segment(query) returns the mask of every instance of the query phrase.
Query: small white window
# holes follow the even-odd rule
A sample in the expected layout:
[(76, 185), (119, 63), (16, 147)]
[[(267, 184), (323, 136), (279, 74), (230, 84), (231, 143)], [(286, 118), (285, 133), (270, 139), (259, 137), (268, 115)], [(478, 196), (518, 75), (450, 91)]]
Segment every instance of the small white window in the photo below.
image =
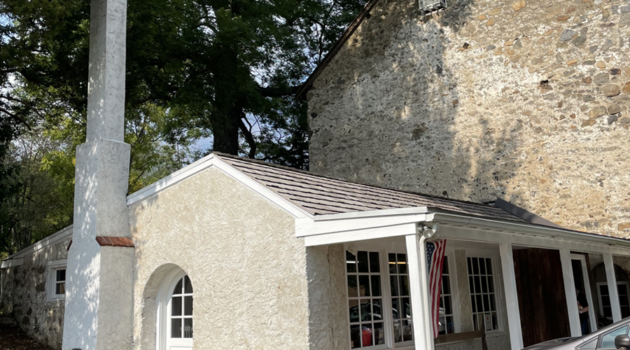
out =
[(448, 257), (444, 256), (442, 279), (442, 285), (440, 297), (439, 320), (439, 335), (450, 334), (455, 333), (454, 310), (453, 312), (452, 292), (450, 280), (451, 280), (451, 275), (449, 267)]
[(499, 326), (497, 308), (495, 296), (495, 288), (493, 272), (493, 264), (491, 258), (474, 257), (468, 257), (468, 267), (469, 283), (473, 316), (473, 324), (475, 330), (484, 330), (487, 332), (499, 330)]
[(65, 299), (66, 285), (66, 268), (67, 260), (58, 260), (56, 261), (51, 261), (48, 263), (47, 290), (47, 295), (49, 300), (61, 300)]
[(446, 8), (446, 0), (419, 0), (420, 9), (426, 14), (440, 10)]

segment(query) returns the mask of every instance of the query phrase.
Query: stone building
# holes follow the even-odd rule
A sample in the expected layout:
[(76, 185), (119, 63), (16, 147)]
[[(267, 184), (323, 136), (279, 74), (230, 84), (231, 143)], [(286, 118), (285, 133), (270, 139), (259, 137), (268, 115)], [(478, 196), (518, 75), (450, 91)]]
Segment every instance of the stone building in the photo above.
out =
[(308, 81), (301, 93), (308, 101), (309, 109), (311, 170), (352, 181), (483, 203), (502, 198), (565, 227), (625, 238), (630, 231), (630, 129), (630, 2), (617, 0), (447, 0), (445, 9), (425, 14), (418, 0), (373, 0)]
[(309, 99), (312, 167), (323, 175), (214, 153), (133, 194), (127, 196), (129, 145), (124, 144), (125, 0), (92, 0), (87, 138), (77, 150), (74, 224), (66, 229), (1, 261), (0, 304), (31, 337), (62, 350), (306, 349), (310, 350), (383, 349), (470, 349), (513, 350), (559, 337), (573, 348), (608, 348), (619, 331), (627, 331), (630, 313), (630, 240), (617, 236), (624, 227), (624, 202), (627, 195), (623, 136), (629, 123), (626, 81), (630, 73), (622, 65), (630, 41), (624, 31), (630, 12), (628, 4), (583, 0), (575, 2), (404, 1), (372, 0), (300, 92)]

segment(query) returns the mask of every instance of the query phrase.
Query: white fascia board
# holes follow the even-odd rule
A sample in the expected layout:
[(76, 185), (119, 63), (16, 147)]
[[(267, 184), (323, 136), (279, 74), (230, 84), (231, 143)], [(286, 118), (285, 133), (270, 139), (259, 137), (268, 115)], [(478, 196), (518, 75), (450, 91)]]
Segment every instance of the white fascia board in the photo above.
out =
[(417, 207), (413, 208), (406, 208), (368, 211), (325, 215), (319, 215), (312, 218), (296, 219), (296, 237), (303, 237), (326, 234), (330, 234), (368, 229), (372, 229), (399, 225), (424, 221), (428, 212), (427, 207)]
[(215, 167), (221, 170), (228, 175), (253, 190), (288, 212), (296, 218), (312, 217), (310, 214), (245, 174), (219, 159), (216, 155), (211, 154), (176, 172), (139, 191), (132, 194), (127, 197), (127, 205), (130, 206), (146, 199), (169, 187), (174, 185), (202, 171), (211, 167)]
[(3, 269), (11, 267), (21, 266), (23, 263), (23, 259), (21, 258), (15, 258), (13, 259), (7, 260), (3, 260), (0, 266), (0, 269)]
[(528, 247), (537, 247), (549, 249), (568, 249), (576, 251), (599, 253), (609, 253), (626, 256), (630, 256), (630, 241), (560, 229), (535, 225), (509, 222), (442, 213), (427, 214), (427, 222), (440, 222), (440, 236), (464, 240), (491, 243), (508, 243)]
[(3, 260), (3, 267), (5, 261), (15, 260), (15, 259), (23, 257), (27, 255), (32, 254), (37, 251), (47, 247), (57, 242), (65, 239), (72, 235), (72, 225), (67, 227), (27, 247), (23, 249), (18, 252), (11, 255)]
[(303, 238), (306, 247), (333, 244), (345, 243), (368, 240), (403, 236), (415, 234), (416, 232), (416, 222), (412, 223), (408, 223), (383, 227), (369, 228), (357, 230), (305, 236)]

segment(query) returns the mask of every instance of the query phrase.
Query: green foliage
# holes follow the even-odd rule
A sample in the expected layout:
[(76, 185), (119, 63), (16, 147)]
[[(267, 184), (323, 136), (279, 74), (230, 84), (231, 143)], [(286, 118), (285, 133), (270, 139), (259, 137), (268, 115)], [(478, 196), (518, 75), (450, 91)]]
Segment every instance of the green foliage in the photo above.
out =
[[(129, 192), (140, 189), (212, 150), (252, 157), (304, 169), (308, 169), (308, 144), (305, 103), (296, 99), (294, 93), (365, 3), (360, 0), (128, 0), (126, 107), (126, 140), (132, 147)], [(71, 222), (74, 179), (74, 154), (76, 146), (84, 141), (86, 124), (90, 2), (82, 0), (0, 0), (0, 176), (0, 204), (7, 210), (0, 213), (0, 251), (12, 251)], [(19, 238), (10, 238), (5, 223), (20, 217), (16, 227), (28, 227)], [(18, 144), (23, 142), (36, 145), (37, 152), (20, 155)], [(198, 139), (211, 139), (212, 149), (194, 149)], [(37, 202), (41, 210), (25, 204)]]

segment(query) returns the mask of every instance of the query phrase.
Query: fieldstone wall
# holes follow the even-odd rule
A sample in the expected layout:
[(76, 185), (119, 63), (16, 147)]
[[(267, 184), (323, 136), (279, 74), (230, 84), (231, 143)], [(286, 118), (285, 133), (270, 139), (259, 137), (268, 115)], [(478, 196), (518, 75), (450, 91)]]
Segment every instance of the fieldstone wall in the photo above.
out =
[(47, 300), (47, 287), (48, 261), (67, 259), (67, 248), (70, 241), (72, 228), (70, 227), (60, 232), (70, 231), (68, 237), (22, 257), (24, 261), (23, 265), (1, 270), (2, 276), (2, 292), (1, 307), (4, 315), (13, 315), (21, 329), (31, 338), (54, 349), (61, 349), (63, 329), (63, 323), (65, 304), (65, 300)]
[(630, 141), (630, 2), (616, 0), (449, 0), (446, 11), (428, 17), (419, 13), (417, 0), (381, 0), (308, 91), (311, 167), (313, 171), (358, 182), (478, 202), (492, 201), (500, 197), (568, 228), (624, 237), (630, 235)]

